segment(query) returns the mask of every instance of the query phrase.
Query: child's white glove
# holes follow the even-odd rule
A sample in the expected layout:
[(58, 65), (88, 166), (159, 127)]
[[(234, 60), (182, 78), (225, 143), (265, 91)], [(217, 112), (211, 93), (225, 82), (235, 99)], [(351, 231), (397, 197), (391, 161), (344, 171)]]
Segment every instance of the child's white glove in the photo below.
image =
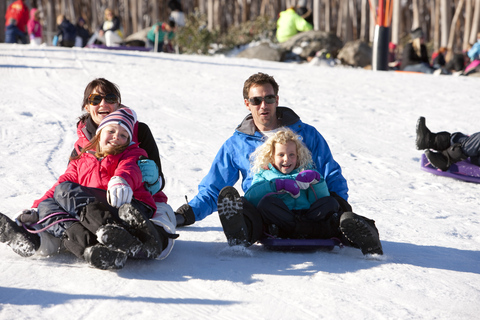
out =
[(107, 200), (110, 205), (114, 207), (118, 208), (124, 204), (131, 202), (133, 196), (133, 192), (131, 188), (126, 181), (122, 178), (118, 176), (113, 176), (110, 180), (108, 184), (107, 195)]

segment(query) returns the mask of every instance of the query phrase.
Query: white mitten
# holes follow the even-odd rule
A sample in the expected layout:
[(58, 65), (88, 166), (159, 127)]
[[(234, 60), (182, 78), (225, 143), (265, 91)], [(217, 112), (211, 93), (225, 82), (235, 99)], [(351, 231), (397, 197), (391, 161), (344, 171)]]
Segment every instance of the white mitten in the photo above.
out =
[(110, 180), (108, 184), (107, 195), (107, 200), (110, 205), (114, 207), (118, 208), (124, 204), (131, 202), (133, 196), (133, 192), (131, 188), (126, 181), (122, 178), (118, 176), (113, 176)]

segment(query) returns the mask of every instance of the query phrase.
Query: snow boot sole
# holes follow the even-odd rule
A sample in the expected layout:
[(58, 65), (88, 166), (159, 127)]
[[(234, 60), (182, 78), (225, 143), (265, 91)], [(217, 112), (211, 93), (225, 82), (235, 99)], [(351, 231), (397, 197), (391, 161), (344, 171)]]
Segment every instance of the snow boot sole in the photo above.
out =
[(97, 244), (86, 248), (84, 254), (85, 259), (90, 265), (102, 270), (113, 269), (122, 269), (124, 266), (127, 259), (126, 253), (121, 251), (113, 250), (101, 244)]
[(15, 221), (12, 220), (4, 214), (0, 213), (0, 242), (5, 243), (12, 248), (13, 251), (23, 257), (29, 257), (35, 254), (40, 245), (40, 240), (38, 236), (30, 233), (22, 227), (18, 226)]
[(370, 224), (366, 219), (352, 212), (345, 212), (340, 219), (340, 229), (343, 234), (353, 245), (357, 246), (361, 249), (363, 254), (376, 254), (383, 255), (382, 246), (379, 237), (378, 232), (375, 227)]
[(243, 205), (241, 197), (235, 188), (229, 186), (222, 189), (219, 194), (217, 206), (220, 220), (229, 245), (230, 246), (240, 245), (247, 246), (251, 245), (248, 241), (248, 231), (243, 212)]

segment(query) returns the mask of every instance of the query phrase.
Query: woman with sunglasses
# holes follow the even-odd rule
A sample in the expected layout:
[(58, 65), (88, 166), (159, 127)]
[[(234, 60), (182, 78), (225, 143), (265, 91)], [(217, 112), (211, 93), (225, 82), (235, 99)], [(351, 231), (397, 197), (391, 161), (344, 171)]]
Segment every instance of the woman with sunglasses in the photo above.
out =
[[(77, 157), (94, 137), (99, 125), (106, 116), (120, 108), (124, 107), (121, 103), (121, 95), (117, 85), (104, 78), (97, 78), (86, 85), (82, 102), (82, 111), (86, 111), (80, 116), (77, 126), (77, 130), (78, 140), (75, 142), (71, 157)], [(153, 196), (156, 204), (157, 210), (151, 220), (154, 221), (167, 221), (171, 223), (174, 231), (176, 226), (176, 222), (175, 215), (172, 208), (167, 203), (168, 197), (161, 191), (164, 187), (164, 179), (157, 144), (147, 124), (137, 121), (134, 127), (132, 141), (136, 143), (140, 143), (139, 147), (146, 151), (148, 158), (140, 160), (138, 164), (142, 172), (143, 181), (146, 188)], [(45, 255), (49, 255), (54, 254), (58, 251), (60, 244), (55, 238), (49, 237), (47, 233), (41, 233), (41, 245), (36, 254)], [(16, 219), (22, 222), (30, 223), (35, 222), (35, 217), (30, 216), (30, 210), (26, 210)]]

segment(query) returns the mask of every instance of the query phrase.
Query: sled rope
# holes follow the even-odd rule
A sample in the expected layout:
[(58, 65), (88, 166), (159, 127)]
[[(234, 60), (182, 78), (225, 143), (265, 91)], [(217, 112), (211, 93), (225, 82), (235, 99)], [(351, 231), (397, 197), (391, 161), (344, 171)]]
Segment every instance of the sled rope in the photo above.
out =
[[(62, 222), (71, 221), (78, 221), (78, 219), (74, 218), (66, 218), (55, 221), (43, 228), (38, 230), (32, 229), (26, 226), (26, 224), (22, 222), (22, 225), (28, 232), (36, 234), (44, 231), (53, 226)], [(56, 212), (58, 213), (53, 213), (41, 219), (37, 222), (31, 225), (32, 227), (38, 225), (46, 220), (58, 215), (64, 215), (68, 214), (64, 212)]]

